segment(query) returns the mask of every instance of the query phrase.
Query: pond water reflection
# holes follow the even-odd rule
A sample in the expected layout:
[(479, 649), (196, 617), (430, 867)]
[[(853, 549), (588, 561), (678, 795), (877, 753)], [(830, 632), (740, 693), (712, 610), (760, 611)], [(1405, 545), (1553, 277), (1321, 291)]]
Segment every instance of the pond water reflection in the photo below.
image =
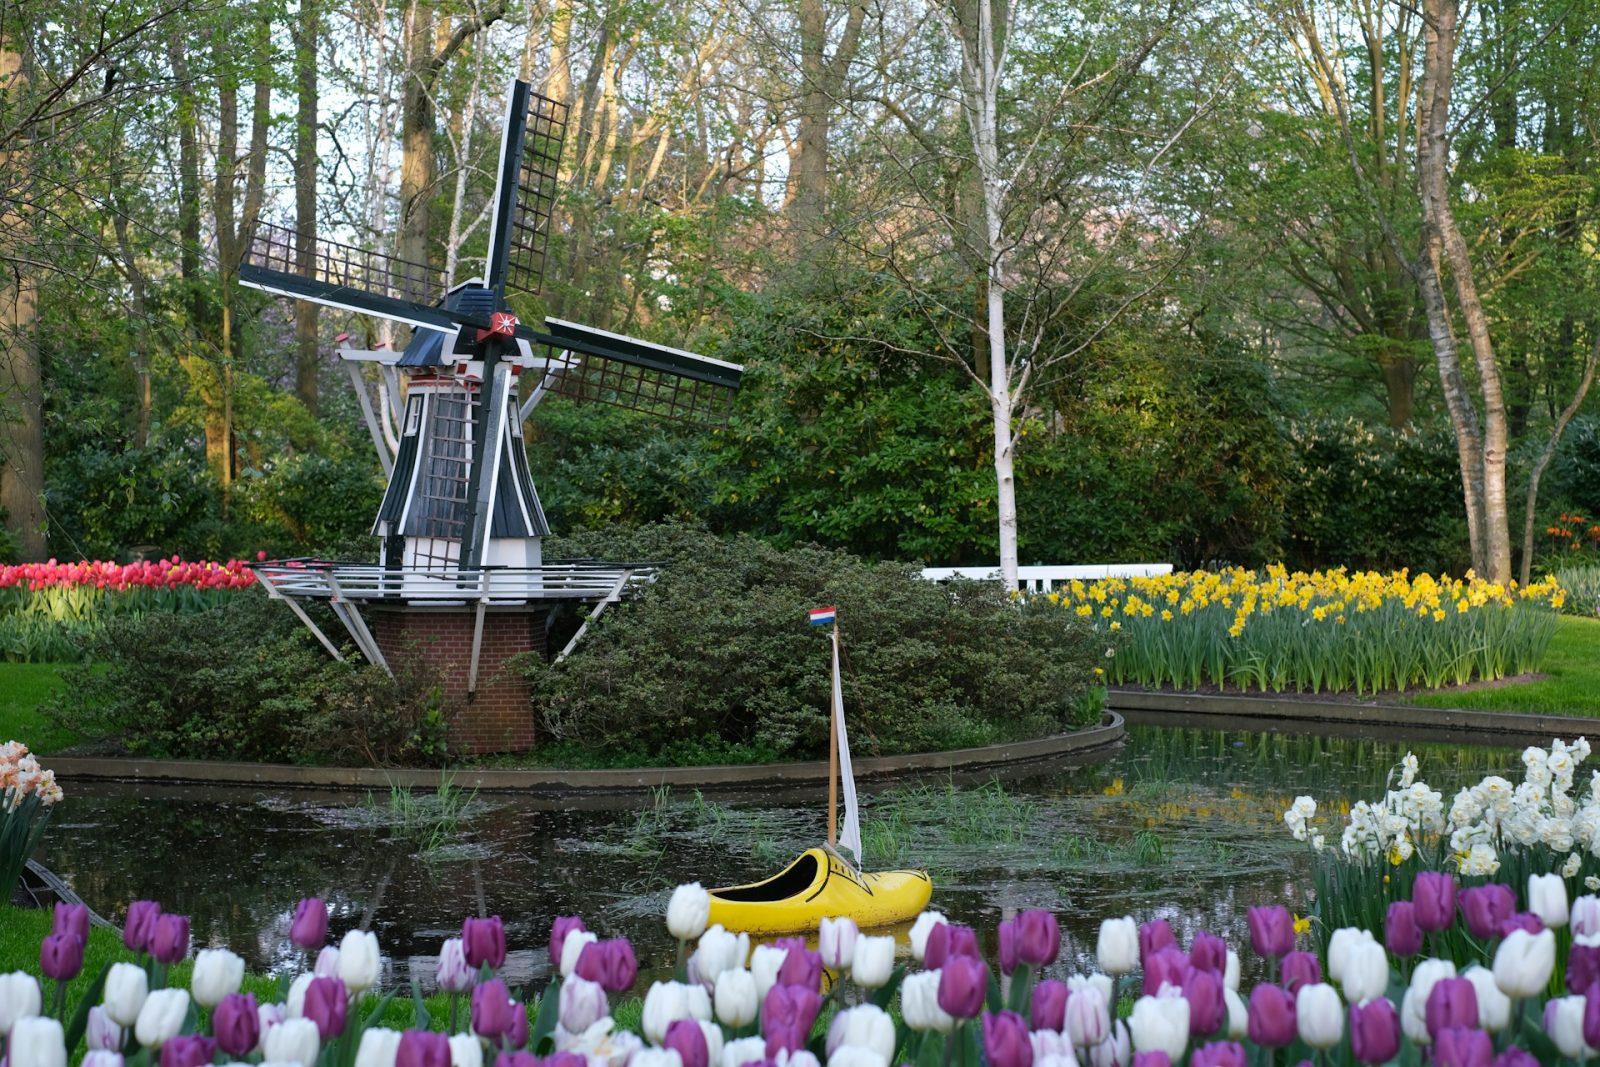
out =
[[(632, 937), (646, 971), (671, 966), (672, 948), (659, 917), (671, 886), (692, 878), (719, 885), (764, 877), (821, 836), (822, 804), (764, 797), (702, 797), (683, 789), (617, 810), (563, 810), (550, 800), (482, 794), (441, 834), (397, 816), (388, 797), (264, 790), (69, 783), (69, 800), (52, 826), (42, 858), (102, 914), (119, 919), (128, 901), (147, 896), (192, 917), (196, 945), (227, 944), (259, 969), (284, 971), (299, 965), (285, 933), (297, 897), (312, 892), (329, 898), (336, 934), (365, 921), (378, 932), (392, 980), (431, 976), (433, 953), (466, 914), (498, 913), (507, 920), (513, 980), (539, 979), (549, 969), (543, 945), (552, 915), (578, 912), (601, 934)], [(1267, 900), (1303, 901), (1309, 884), (1309, 856), (1284, 830), (1280, 814), (1297, 793), (1310, 793), (1326, 809), (1375, 795), (1406, 750), (1417, 751), (1427, 781), (1447, 792), (1491, 772), (1520, 777), (1519, 748), (1460, 746), (1297, 733), (1206, 730), (1143, 725), (1130, 727), (1126, 744), (1096, 764), (1024, 768), (1003, 782), (902, 784), (865, 796), (864, 849), (872, 866), (928, 866), (936, 885), (933, 907), (988, 932), (1006, 907), (1045, 906), (1061, 914), (1070, 952), (1090, 953), (1100, 917), (1131, 911), (1142, 918), (1158, 913), (1228, 933), (1242, 932), (1245, 906)]]

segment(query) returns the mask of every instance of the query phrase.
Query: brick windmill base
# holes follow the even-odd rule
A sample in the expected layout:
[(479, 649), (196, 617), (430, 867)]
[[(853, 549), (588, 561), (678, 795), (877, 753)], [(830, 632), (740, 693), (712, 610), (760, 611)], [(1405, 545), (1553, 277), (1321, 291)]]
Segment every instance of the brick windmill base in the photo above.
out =
[(373, 637), (389, 664), (418, 663), (443, 680), (445, 702), (456, 711), (450, 734), (452, 752), (475, 755), (527, 751), (536, 741), (534, 715), (520, 657), (545, 656), (549, 610), (518, 606), (504, 610), (489, 610), (484, 615), (475, 689), (469, 692), (472, 648), (477, 611), (460, 607), (373, 607), (369, 612)]

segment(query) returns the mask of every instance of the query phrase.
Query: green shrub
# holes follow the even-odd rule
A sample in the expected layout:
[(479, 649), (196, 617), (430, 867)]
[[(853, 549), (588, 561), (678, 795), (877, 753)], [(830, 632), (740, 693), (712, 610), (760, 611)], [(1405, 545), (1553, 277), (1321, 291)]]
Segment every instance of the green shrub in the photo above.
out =
[(245, 590), (210, 611), (110, 618), (90, 647), (90, 663), (68, 671), (66, 688), (51, 711), (80, 735), (114, 741), (131, 753), (167, 758), (231, 759), (303, 763), (437, 764), (443, 760), (449, 717), (437, 680), (417, 671), (394, 678), (348, 654), (344, 662), (332, 660), (293, 615), (258, 592)]
[(559, 665), (534, 664), (529, 670), (535, 706), (552, 738), (649, 758), (669, 748), (763, 753), (778, 758), (814, 757), (826, 751), (829, 668), (827, 633), (805, 625), (808, 608), (837, 604), (844, 637), (844, 692), (854, 751), (864, 755), (954, 748), (1041, 735), (1085, 725), (1098, 717), (1096, 667), (1105, 653), (1105, 644), (1067, 613), (1038, 604), (1014, 603), (993, 583), (937, 584), (923, 581), (909, 565), (870, 562), (812, 545), (780, 550), (748, 536), (720, 539), (697, 527), (671, 524), (584, 534), (547, 545), (547, 554), (661, 562), (660, 576), (640, 599), (610, 610), (587, 634), (572, 656)]
[(1567, 595), (1561, 609), (1562, 613), (1592, 618), (1600, 616), (1600, 565), (1589, 564), (1563, 567), (1554, 572), (1555, 579)]

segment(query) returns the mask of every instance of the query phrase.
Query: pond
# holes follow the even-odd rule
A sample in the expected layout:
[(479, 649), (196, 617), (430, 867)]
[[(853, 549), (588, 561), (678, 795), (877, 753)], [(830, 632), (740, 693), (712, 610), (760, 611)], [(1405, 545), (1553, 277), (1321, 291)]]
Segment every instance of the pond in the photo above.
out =
[[(128, 900), (149, 897), (192, 917), (196, 945), (228, 945), (259, 969), (282, 972), (301, 965), (286, 937), (289, 914), (299, 896), (316, 893), (329, 899), (336, 934), (364, 922), (377, 932), (386, 957), (386, 982), (429, 981), (438, 944), (469, 914), (501, 914), (508, 924), (509, 978), (540, 981), (550, 968), (543, 946), (554, 914), (581, 913), (592, 930), (633, 939), (645, 974), (670, 968), (673, 950), (660, 918), (669, 889), (683, 880), (725, 885), (765, 877), (822, 836), (822, 799), (710, 797), (687, 791), (663, 792), (616, 810), (563, 810), (555, 801), (507, 796), (366, 795), (81, 783), (72, 787), (40, 857), (99, 912), (119, 919)], [(864, 798), (863, 846), (870, 867), (926, 866), (935, 881), (934, 907), (989, 934), (1004, 908), (1043, 906), (1061, 914), (1069, 952), (1088, 958), (1101, 917), (1131, 912), (1142, 919), (1157, 914), (1240, 938), (1246, 905), (1268, 901), (1304, 902), (1309, 885), (1310, 855), (1284, 829), (1280, 814), (1297, 794), (1309, 793), (1327, 810), (1381, 794), (1386, 775), (1408, 750), (1418, 753), (1427, 782), (1447, 792), (1492, 772), (1520, 780), (1520, 747), (1453, 745), (1296, 733), (1138, 725), (1120, 748), (1089, 764), (1036, 766), (980, 783), (928, 780), (877, 790)]]

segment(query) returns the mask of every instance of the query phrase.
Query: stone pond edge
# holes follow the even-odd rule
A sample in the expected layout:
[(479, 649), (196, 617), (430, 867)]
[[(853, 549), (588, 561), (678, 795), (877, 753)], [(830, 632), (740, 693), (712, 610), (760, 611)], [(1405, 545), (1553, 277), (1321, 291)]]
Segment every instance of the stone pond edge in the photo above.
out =
[[(442, 769), (325, 767), (242, 762), (103, 757), (46, 756), (43, 761), (62, 780), (126, 780), (156, 783), (350, 789), (437, 787), (447, 774), (455, 787), (486, 792), (595, 793), (641, 792), (666, 786), (731, 789), (826, 781), (827, 761), (596, 770), (457, 768)], [(928, 772), (956, 771), (1038, 761), (1088, 752), (1118, 744), (1126, 734), (1124, 717), (1108, 710), (1100, 725), (1073, 732), (989, 746), (854, 760), (854, 773), (859, 780)]]
[(1454, 729), (1471, 734), (1541, 735), (1570, 738), (1593, 732), (1600, 734), (1600, 718), (1528, 713), (1431, 708), (1406, 705), (1370, 704), (1267, 697), (1224, 695), (1114, 688), (1108, 693), (1108, 706), (1136, 718), (1141, 711), (1272, 720)]

